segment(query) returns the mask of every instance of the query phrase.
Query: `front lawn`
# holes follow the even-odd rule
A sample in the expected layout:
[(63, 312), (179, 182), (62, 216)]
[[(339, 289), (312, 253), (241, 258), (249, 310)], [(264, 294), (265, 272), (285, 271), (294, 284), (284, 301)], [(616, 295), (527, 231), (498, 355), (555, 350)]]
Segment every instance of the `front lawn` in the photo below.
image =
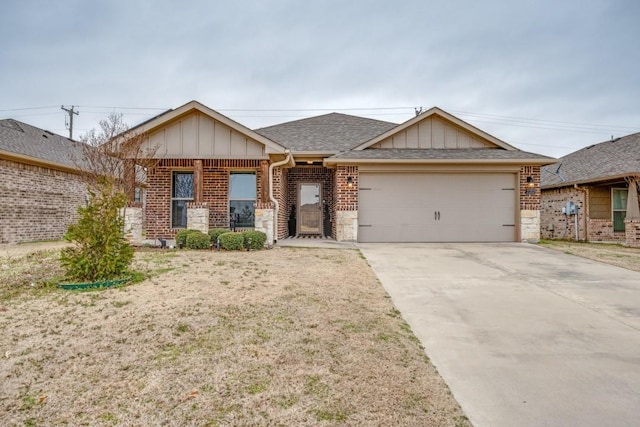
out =
[(51, 287), (42, 268), (56, 274), (56, 250), (0, 261), (0, 426), (44, 425), (211, 426), (245, 425), (260, 426), (370, 425), (381, 426), (468, 426), (467, 420), (413, 334), (358, 251), (353, 250), (278, 248), (253, 252), (173, 251), (141, 251), (136, 254), (135, 268), (146, 271), (150, 279), (127, 287), (88, 292), (61, 291)]

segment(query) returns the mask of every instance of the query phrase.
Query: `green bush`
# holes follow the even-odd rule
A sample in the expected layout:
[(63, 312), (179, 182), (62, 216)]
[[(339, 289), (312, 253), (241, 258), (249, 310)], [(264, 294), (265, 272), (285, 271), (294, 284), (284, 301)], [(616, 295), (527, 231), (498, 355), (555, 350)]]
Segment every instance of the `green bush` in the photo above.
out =
[(208, 231), (208, 234), (213, 245), (216, 245), (218, 237), (222, 234), (230, 231), (229, 229), (219, 228), (215, 228)]
[(190, 249), (206, 249), (210, 248), (210, 239), (208, 235), (196, 230), (192, 230), (192, 232), (187, 234), (186, 239), (186, 247)]
[(253, 250), (258, 250), (263, 249), (266, 241), (267, 237), (265, 233), (260, 231), (251, 230), (249, 231), (245, 231), (242, 233), (244, 236), (244, 242), (245, 248), (250, 240), (250, 248)]
[(78, 208), (79, 218), (78, 222), (69, 226), (64, 238), (75, 245), (62, 250), (60, 256), (61, 264), (65, 270), (67, 278), (78, 281), (91, 281), (108, 280), (120, 277), (125, 274), (133, 259), (133, 250), (124, 236), (124, 219), (118, 211), (127, 204), (127, 198), (124, 193), (116, 191), (112, 181), (107, 179), (101, 179), (96, 185), (95, 190), (88, 188), (89, 198), (87, 206)]
[(244, 237), (243, 233), (239, 232), (227, 232), (219, 235), (221, 247), (226, 250), (239, 250), (243, 249), (244, 241)]
[(186, 244), (187, 236), (193, 233), (198, 233), (202, 234), (199, 230), (189, 229), (184, 229), (177, 232), (175, 237), (176, 241), (176, 246), (180, 248), (181, 247), (186, 247)]

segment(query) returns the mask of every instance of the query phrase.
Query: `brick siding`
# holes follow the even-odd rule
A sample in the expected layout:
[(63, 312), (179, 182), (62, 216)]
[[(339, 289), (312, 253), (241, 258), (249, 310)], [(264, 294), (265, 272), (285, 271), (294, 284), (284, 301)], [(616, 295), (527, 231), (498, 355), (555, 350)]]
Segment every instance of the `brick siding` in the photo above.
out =
[(78, 206), (84, 205), (87, 192), (85, 183), (79, 175), (47, 168), (19, 163), (7, 160), (0, 160), (0, 224), (0, 243), (11, 243), (46, 240), (58, 240), (62, 238), (69, 225), (77, 220), (78, 216), (77, 211)]
[[(171, 183), (173, 171), (194, 171), (194, 159), (162, 159), (156, 167), (148, 171), (148, 187), (146, 203), (145, 222), (146, 237), (150, 239), (161, 237), (174, 237), (178, 229), (171, 229)], [(261, 194), (261, 177), (260, 160), (244, 159), (235, 160), (231, 159), (204, 159), (203, 164), (203, 202), (209, 206), (209, 228), (224, 228), (229, 227), (229, 209), (228, 204), (229, 182), (229, 173), (235, 171), (250, 171), (256, 173), (257, 197)]]
[[(540, 210), (541, 197), (540, 182), (540, 166), (522, 166), (520, 172), (520, 210)], [(529, 176), (533, 178), (533, 186), (529, 186), (527, 179)]]
[[(297, 166), (288, 170), (287, 197), (288, 204), (287, 205), (286, 214), (287, 221), (290, 217), (291, 213), (297, 211), (298, 199), (298, 183), (320, 183), (322, 187), (323, 221), (327, 211), (324, 203), (328, 204), (329, 219), (333, 224), (334, 220), (334, 200), (333, 193), (334, 187), (333, 180), (334, 182), (333, 170), (320, 166), (308, 165), (310, 166)], [(327, 234), (325, 229), (325, 234), (334, 235), (330, 230)]]
[(562, 210), (568, 200), (578, 205), (579, 209), (578, 225), (579, 229), (579, 239), (585, 239), (584, 224), (584, 219), (587, 214), (586, 209), (586, 196), (584, 192), (572, 187), (565, 187), (565, 188), (545, 190), (541, 197), (541, 237), (548, 239), (575, 239), (575, 217), (563, 214)]

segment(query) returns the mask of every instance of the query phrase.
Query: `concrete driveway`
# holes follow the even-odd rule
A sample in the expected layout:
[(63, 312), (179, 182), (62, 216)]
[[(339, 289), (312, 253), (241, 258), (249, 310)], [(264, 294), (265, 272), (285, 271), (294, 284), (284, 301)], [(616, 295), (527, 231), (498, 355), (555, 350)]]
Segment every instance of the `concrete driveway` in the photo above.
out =
[(361, 250), (406, 320), (426, 348), (426, 352), (475, 426), (640, 426), (640, 273), (599, 263), (532, 245), (515, 244), (358, 244)]

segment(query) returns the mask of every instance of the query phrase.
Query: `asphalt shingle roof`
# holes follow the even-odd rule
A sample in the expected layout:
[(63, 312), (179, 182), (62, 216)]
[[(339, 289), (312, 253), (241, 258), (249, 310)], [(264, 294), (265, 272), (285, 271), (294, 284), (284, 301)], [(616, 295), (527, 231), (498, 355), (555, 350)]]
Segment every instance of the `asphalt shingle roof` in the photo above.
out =
[(475, 148), (473, 149), (367, 149), (359, 151), (349, 151), (337, 154), (333, 158), (352, 159), (380, 159), (403, 160), (407, 159), (426, 160), (494, 160), (546, 160), (553, 161), (554, 159), (542, 155), (516, 150), (506, 150), (499, 148)]
[(377, 136), (399, 125), (383, 121), (337, 113), (332, 113), (323, 115), (289, 122), (254, 130), (258, 133), (290, 149), (294, 152), (312, 152), (335, 153), (348, 150)]
[(640, 133), (635, 133), (624, 137), (604, 142), (587, 147), (560, 158), (557, 163), (543, 167), (541, 173), (541, 187), (555, 187), (584, 182), (591, 182), (629, 175), (640, 175)]
[(11, 119), (0, 120), (0, 150), (63, 166), (69, 167), (77, 169), (78, 167), (83, 165), (83, 143), (71, 140), (67, 138), (33, 126)]

